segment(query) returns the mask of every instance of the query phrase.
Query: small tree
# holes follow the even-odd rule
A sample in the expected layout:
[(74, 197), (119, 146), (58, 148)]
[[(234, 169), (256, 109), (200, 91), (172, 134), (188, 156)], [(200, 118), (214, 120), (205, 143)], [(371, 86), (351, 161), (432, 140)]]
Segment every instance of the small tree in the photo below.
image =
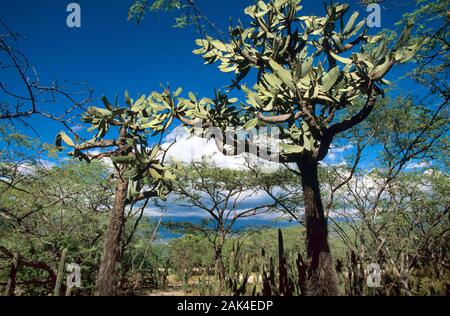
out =
[[(230, 28), (231, 41), (225, 42), (208, 37), (196, 41), (200, 48), (193, 53), (202, 55), (207, 63), (221, 62), (220, 70), (224, 72), (236, 72), (236, 77), (231, 87), (242, 89), (246, 96), (246, 104), (234, 105), (237, 100), (229, 99), (225, 95), (217, 94), (215, 100), (205, 99), (199, 101), (191, 94), (190, 101), (182, 103), (176, 114), (184, 124), (191, 126), (201, 123), (202, 127), (217, 126), (225, 131), (225, 127), (242, 127), (248, 129), (269, 124), (280, 131), (282, 141), (280, 153), (258, 147), (258, 152), (271, 152), (270, 158), (276, 157), (281, 163), (296, 163), (301, 174), (307, 232), (307, 252), (309, 264), (309, 294), (314, 295), (334, 295), (338, 293), (336, 273), (333, 266), (327, 236), (327, 220), (322, 202), (318, 177), (318, 163), (325, 158), (336, 135), (345, 132), (365, 120), (376, 106), (378, 98), (384, 94), (382, 85), (389, 83), (383, 78), (395, 64), (408, 62), (426, 40), (410, 41), (412, 24), (408, 23), (395, 47), (388, 47), (386, 39), (381, 36), (369, 36), (364, 20), (357, 23), (358, 13), (354, 12), (346, 22), (344, 17), (349, 8), (347, 4), (334, 4), (327, 7), (325, 16), (300, 16), (300, 0), (272, 0), (268, 2), (260, 1), (244, 10), (252, 20), (248, 29), (241, 25)], [(233, 138), (233, 155), (241, 152), (235, 148), (249, 148), (250, 140), (243, 138)], [(250, 74), (256, 74), (256, 83), (253, 88), (241, 85), (241, 81)], [(222, 140), (228, 138), (225, 132), (215, 139), (220, 148), (224, 148)]]
[[(277, 201), (271, 201), (247, 208), (243, 207), (249, 198), (260, 190), (257, 180), (249, 171), (218, 168), (213, 162), (205, 160), (180, 168), (177, 173), (177, 184), (174, 188), (174, 192), (178, 197), (178, 203), (207, 213), (210, 217), (199, 224), (184, 223), (180, 227), (185, 231), (200, 234), (207, 238), (214, 250), (214, 258), (220, 282), (224, 286), (225, 276), (225, 264), (223, 258), (223, 250), (227, 239), (233, 235), (239, 234), (243, 230), (236, 227), (236, 223), (240, 220), (273, 210), (277, 207)], [(175, 227), (181, 225), (171, 225)]]
[[(105, 107), (92, 107), (83, 115), (82, 120), (87, 123), (91, 124), (90, 131), (96, 130), (98, 134), (91, 140), (80, 143), (74, 141), (64, 132), (57, 134), (56, 144), (60, 149), (63, 142), (74, 149), (71, 155), (88, 162), (94, 159), (110, 158), (114, 166), (116, 183), (115, 197), (107, 230), (104, 237), (104, 245), (97, 283), (97, 295), (114, 295), (117, 276), (117, 264), (121, 256), (121, 240), (123, 231), (125, 206), (155, 197), (164, 198), (171, 186), (171, 182), (174, 178), (173, 174), (163, 164), (164, 152), (158, 143), (151, 148), (149, 143), (150, 137), (163, 133), (171, 123), (171, 118), (155, 112), (171, 107), (168, 101), (172, 97), (166, 88), (162, 94), (153, 92), (147, 99), (143, 95), (135, 102), (129, 98), (128, 93), (125, 94), (126, 107), (113, 106), (104, 96), (103, 100)], [(111, 135), (111, 139), (105, 139), (106, 135)], [(151, 136), (149, 131), (154, 131)]]
[(188, 233), (182, 237), (171, 240), (168, 245), (168, 253), (171, 267), (173, 268), (176, 275), (182, 281), (185, 292), (189, 291), (189, 280), (196, 270), (204, 269), (209, 266), (213, 252), (209, 247), (209, 241), (202, 237), (195, 234)]
[(11, 263), (11, 270), (1, 270), (0, 280), (9, 280), (8, 295), (15, 295), (16, 284), (22, 294), (31, 295), (47, 295), (53, 292), (57, 276), (55, 269), (55, 259), (60, 258), (63, 248), (68, 249), (68, 262), (80, 263), (83, 267), (83, 288), (76, 292), (90, 295), (98, 267), (97, 257), (102, 244), (97, 240), (103, 235), (103, 224), (110, 210), (111, 204), (112, 181), (108, 176), (108, 170), (102, 163), (80, 164), (71, 162), (49, 169), (37, 164), (22, 165), (22, 169), (30, 172), (16, 172), (16, 164), (2, 164), (3, 179), (0, 183), (0, 224), (1, 228), (0, 239), (0, 261), (3, 268)]

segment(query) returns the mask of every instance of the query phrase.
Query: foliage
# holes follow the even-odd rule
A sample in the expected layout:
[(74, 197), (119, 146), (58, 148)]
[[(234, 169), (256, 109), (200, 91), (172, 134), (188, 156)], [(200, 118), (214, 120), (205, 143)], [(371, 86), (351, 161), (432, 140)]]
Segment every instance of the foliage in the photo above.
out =
[[(95, 135), (87, 141), (75, 133), (59, 132), (55, 147), (41, 144), (12, 126), (0, 124), (0, 284), (5, 295), (49, 295), (55, 292), (64, 293), (62, 263), (75, 262), (82, 266), (82, 288), (73, 290), (73, 295), (93, 295), (95, 291), (102, 251), (101, 243), (113, 209), (117, 208), (119, 216), (109, 221), (117, 226), (111, 235), (117, 250), (120, 295), (144, 295), (156, 289), (166, 290), (180, 284), (172, 281), (174, 275), (182, 282), (185, 293), (208, 295), (306, 295), (308, 278), (312, 275), (309, 244), (302, 243), (309, 235), (307, 212), (308, 200), (302, 196), (305, 173), (311, 167), (296, 169), (309, 160), (316, 163), (326, 157), (333, 144), (350, 144), (352, 149), (344, 164), (322, 164), (319, 169), (320, 190), (324, 198), (324, 212), (313, 214), (331, 221), (329, 237), (341, 293), (347, 295), (448, 295), (450, 286), (449, 259), (448, 93), (448, 1), (417, 0), (417, 9), (405, 15), (397, 25), (403, 29), (398, 40), (391, 29), (372, 36), (356, 12), (347, 16), (349, 9), (344, 3), (326, 6), (324, 16), (302, 16), (300, 0), (257, 1), (245, 10), (251, 21), (247, 28), (240, 24), (229, 28), (230, 40), (207, 36), (199, 20), (207, 21), (193, 1), (165, 0), (136, 0), (129, 10), (129, 18), (139, 23), (148, 11), (183, 10), (176, 26), (196, 24), (202, 36), (194, 53), (202, 56), (207, 64), (218, 63), (220, 71), (234, 74), (234, 80), (226, 93), (216, 90), (213, 98), (200, 98), (190, 91), (184, 99), (181, 87), (173, 92), (168, 88), (133, 100), (125, 93), (125, 105), (113, 104), (103, 97), (103, 106), (88, 108), (81, 119)], [(163, 135), (176, 119), (208, 139), (213, 137), (222, 153), (240, 154), (237, 144), (249, 145), (247, 136), (232, 140), (235, 148), (225, 147), (222, 141), (228, 139), (227, 128), (232, 127), (246, 135), (253, 129), (275, 126), (280, 130), (282, 141), (279, 149), (270, 153), (279, 157), (285, 168), (271, 173), (249, 163), (248, 170), (231, 170), (203, 161), (183, 166), (167, 166), (164, 162), (167, 149), (162, 146)], [(165, 224), (185, 232), (182, 237), (154, 243), (160, 226), (143, 213), (151, 198), (164, 198), (173, 190), (179, 204), (205, 211), (211, 217), (199, 223)], [(31, 77), (23, 82), (30, 94), (18, 98), (28, 101), (13, 109), (10, 102), (0, 105), (0, 119), (18, 119), (26, 125), (28, 115), (49, 115), (36, 101), (35, 96), (49, 93), (67, 98), (73, 105), (68, 111), (49, 118), (67, 124), (71, 111), (83, 107), (91, 100), (76, 101), (60, 87), (45, 87)], [(389, 83), (385, 78), (393, 66), (412, 60), (416, 62), (406, 77), (423, 90), (418, 97), (410, 91), (406, 96), (379, 99)], [(239, 230), (235, 225), (240, 219), (266, 211), (277, 212), (306, 226), (288, 228)], [(30, 72), (26, 58), (7, 43), (13, 33), (2, 37), (0, 48), (16, 65), (11, 69), (24, 77)], [(377, 262), (382, 268), (382, 287), (377, 290), (366, 288), (367, 264)], [(262, 192), (272, 199), (271, 203), (242, 209), (246, 197)], [(58, 160), (57, 150), (63, 150), (63, 144), (71, 150), (69, 160)], [(227, 94), (234, 89), (240, 89), (245, 96), (245, 104)], [(127, 189), (120, 204), (112, 202), (121, 185)], [(17, 95), (2, 86), (2, 92), (15, 99)], [(220, 129), (221, 135), (204, 131), (212, 127)], [(42, 159), (47, 151), (57, 161)], [(78, 164), (74, 159), (85, 160), (87, 164)]]
[(203, 270), (208, 269), (213, 261), (213, 251), (208, 240), (197, 235), (187, 234), (186, 235), (170, 242), (168, 246), (171, 266), (174, 270), (173, 270), (179, 279), (182, 280), (184, 286), (187, 290), (188, 286), (189, 278), (193, 275)]
[[(1, 246), (23, 258), (22, 260), (30, 262), (41, 262), (51, 271), (56, 271), (61, 252), (64, 248), (68, 249), (67, 261), (81, 264), (83, 271), (83, 293), (90, 293), (97, 269), (99, 256), (99, 241), (104, 229), (111, 201), (112, 187), (111, 182), (107, 177), (106, 168), (101, 164), (80, 165), (72, 162), (50, 169), (46, 169), (38, 165), (32, 167), (33, 172), (10, 174), (11, 180), (9, 184), (1, 183), (0, 207), (2, 216)], [(18, 271), (17, 281), (20, 293), (29, 294), (45, 294), (53, 292), (52, 284), (39, 283), (45, 274), (39, 270), (26, 268)], [(3, 282), (8, 279), (7, 270), (3, 269), (1, 278)], [(2, 267), (11, 259), (2, 257)]]
[[(158, 226), (149, 218), (145, 218), (145, 220), (140, 222), (134, 237), (131, 242), (126, 248), (121, 261), (120, 270), (122, 276), (120, 285), (123, 295), (142, 295), (145, 291), (157, 289), (164, 289), (167, 285), (167, 280), (169, 265), (169, 252), (166, 245), (157, 244), (153, 242), (153, 235)], [(130, 224), (129, 220), (126, 224)]]
[(229, 237), (243, 233), (243, 230), (236, 227), (237, 221), (270, 211), (274, 211), (278, 202), (268, 203), (262, 202), (247, 208), (245, 203), (259, 190), (259, 179), (246, 170), (236, 170), (218, 167), (212, 162), (205, 158), (198, 162), (194, 162), (188, 165), (180, 167), (177, 173), (177, 184), (174, 191), (178, 204), (187, 206), (207, 213), (208, 218), (202, 220), (199, 224), (183, 223), (168, 223), (171, 229), (180, 229), (184, 232), (195, 233), (205, 237), (210, 243), (214, 250), (214, 256), (220, 279), (224, 282), (224, 267), (223, 251), (226, 241)]
[[(164, 198), (170, 186), (170, 182), (174, 179), (173, 174), (161, 164), (163, 153), (159, 144), (149, 148), (149, 130), (153, 131), (152, 137), (162, 133), (170, 126), (172, 119), (166, 114), (158, 114), (157, 111), (162, 110), (169, 106), (166, 100), (169, 98), (167, 89), (161, 94), (155, 92), (147, 98), (142, 96), (134, 102), (125, 92), (125, 108), (110, 103), (106, 97), (102, 98), (105, 107), (90, 107), (81, 119), (86, 123), (92, 124), (88, 131), (98, 130), (96, 134), (92, 139), (80, 144), (77, 143), (77, 135), (74, 142), (65, 132), (60, 132), (56, 138), (56, 146), (61, 148), (62, 142), (74, 149), (72, 156), (89, 162), (94, 159), (110, 158), (114, 166), (122, 166), (121, 175), (131, 180), (127, 200), (141, 199), (148, 195), (140, 192), (144, 185), (152, 187), (148, 193), (149, 197), (156, 192), (160, 197)], [(106, 134), (111, 134), (114, 127), (119, 135), (117, 139), (109, 140), (105, 139)], [(116, 150), (104, 151), (99, 154), (92, 154), (86, 151), (94, 149), (104, 150), (115, 146)]]
[[(253, 127), (260, 123), (277, 123), (280, 127), (285, 141), (282, 145), (282, 153), (287, 156), (298, 156), (304, 153), (322, 159), (334, 135), (350, 128), (360, 122), (360, 117), (364, 118), (373, 107), (376, 96), (382, 94), (381, 85), (388, 83), (383, 78), (395, 63), (404, 63), (411, 59), (425, 42), (425, 38), (410, 43), (412, 23), (407, 24), (396, 45), (390, 49), (382, 36), (368, 36), (364, 21), (356, 22), (358, 14), (354, 12), (346, 22), (344, 17), (349, 8), (346, 4), (328, 6), (326, 16), (299, 16), (302, 7), (298, 1), (290, 1), (278, 0), (267, 3), (260, 1), (255, 5), (249, 7), (244, 11), (252, 20), (250, 28), (239, 26), (230, 29), (231, 42), (224, 42), (210, 37), (196, 41), (200, 48), (193, 52), (202, 55), (207, 63), (220, 62), (219, 70), (226, 72), (236, 72), (236, 78), (231, 88), (241, 87), (246, 94), (247, 104), (242, 106), (241, 110), (251, 113), (255, 113), (253, 118), (249, 116), (243, 116), (241, 125)], [(367, 95), (367, 102), (357, 115), (347, 118), (344, 110), (351, 110), (356, 106), (355, 101)], [(257, 69), (257, 84), (252, 89), (239, 83), (249, 74), (251, 69)], [(376, 45), (374, 49), (365, 49), (364, 43)], [(331, 125), (336, 118), (342, 118), (341, 122)], [(232, 114), (237, 115), (241, 111), (237, 110)]]
[(178, 9), (178, 10), (182, 8), (182, 0), (135, 0), (133, 4), (130, 7), (128, 13), (128, 20), (133, 20), (137, 23), (141, 22), (148, 11), (170, 11)]

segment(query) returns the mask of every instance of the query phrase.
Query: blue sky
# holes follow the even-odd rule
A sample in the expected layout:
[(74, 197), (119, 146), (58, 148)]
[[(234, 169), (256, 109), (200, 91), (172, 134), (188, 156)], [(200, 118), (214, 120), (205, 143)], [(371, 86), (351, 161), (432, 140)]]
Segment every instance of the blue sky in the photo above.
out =
[[(0, 17), (11, 29), (24, 35), (25, 39), (20, 41), (18, 45), (36, 68), (42, 82), (49, 82), (55, 79), (76, 82), (86, 82), (94, 90), (97, 97), (105, 95), (112, 99), (117, 92), (120, 98), (127, 88), (133, 97), (159, 89), (160, 84), (170, 83), (172, 87), (183, 86), (184, 91), (194, 91), (202, 96), (210, 96), (214, 88), (219, 88), (229, 84), (230, 75), (224, 75), (214, 66), (204, 66), (201, 58), (191, 53), (195, 46), (196, 33), (194, 29), (176, 29), (172, 27), (174, 23), (174, 14), (148, 15), (140, 25), (127, 21), (127, 12), (132, 0), (122, 1), (90, 0), (78, 1), (81, 7), (81, 28), (67, 28), (66, 23), (66, 6), (73, 1), (49, 0), (17, 0), (15, 1), (2, 1), (0, 5)], [(253, 2), (249, 0), (216, 1), (198, 0), (198, 4), (205, 14), (223, 30), (227, 29), (230, 17), (235, 22), (239, 19), (247, 20), (242, 10)], [(61, 127), (41, 119), (33, 119), (34, 125), (39, 132), (41, 141), (50, 143)], [(395, 21), (399, 20), (403, 11), (382, 9), (382, 27), (391, 27)], [(303, 1), (304, 14), (322, 15), (324, 10), (322, 1), (309, 1)], [(357, 4), (357, 0), (350, 1), (352, 9), (361, 11), (362, 16), (366, 16), (365, 8)], [(14, 85), (16, 79), (0, 72), (0, 79)]]
[[(49, 82), (55, 79), (60, 81), (85, 82), (94, 89), (96, 98), (105, 95), (112, 99), (117, 92), (121, 102), (124, 90), (128, 89), (132, 97), (159, 89), (160, 84), (170, 83), (173, 88), (182, 86), (185, 92), (193, 91), (202, 96), (211, 96), (214, 88), (220, 88), (229, 84), (232, 76), (221, 73), (216, 66), (205, 66), (202, 59), (191, 52), (196, 48), (194, 41), (198, 36), (193, 28), (181, 29), (173, 28), (175, 14), (148, 15), (140, 25), (127, 21), (127, 12), (132, 0), (124, 1), (90, 0), (78, 1), (81, 7), (81, 28), (67, 28), (66, 23), (66, 7), (70, 0), (23, 0), (7, 1), (3, 0), (0, 4), (0, 18), (14, 31), (23, 34), (26, 38), (18, 42), (18, 48), (24, 52), (35, 67), (42, 82)], [(253, 2), (248, 0), (198, 0), (197, 2), (202, 11), (223, 30), (227, 30), (230, 16), (235, 23), (239, 19), (246, 20), (242, 10)], [(40, 141), (52, 143), (56, 134), (63, 127), (35, 117), (31, 121), (38, 132)], [(391, 28), (407, 8), (400, 10), (382, 10), (382, 27)], [(324, 11), (322, 0), (304, 0), (304, 15), (322, 15)], [(342, 159), (341, 155), (350, 153), (352, 147), (342, 146), (331, 152), (328, 162), (337, 163)], [(8, 82), (13, 88), (19, 79), (5, 72), (0, 72), (0, 82)], [(360, 11), (362, 18), (366, 16), (365, 8), (357, 4), (358, 0), (351, 0), (351, 9)], [(396, 79), (408, 66), (400, 66), (397, 71), (390, 74), (387, 79)], [(411, 92), (412, 86), (400, 85), (396, 93), (403, 91)], [(177, 208), (176, 213), (187, 212)], [(35, 137), (28, 129), (24, 131)], [(380, 31), (376, 29), (370, 32)]]
[[(192, 53), (198, 35), (194, 28), (178, 29), (173, 27), (178, 12), (147, 15), (140, 25), (127, 20), (128, 8), (133, 1), (79, 0), (81, 9), (81, 28), (69, 28), (66, 24), (67, 15), (66, 8), (72, 0), (16, 0), (0, 2), (0, 18), (14, 31), (24, 35), (17, 45), (27, 56), (36, 69), (42, 82), (60, 81), (85, 82), (93, 89), (95, 98), (105, 95), (112, 100), (117, 92), (122, 103), (124, 90), (128, 90), (133, 98), (160, 89), (160, 85), (170, 83), (172, 88), (183, 87), (185, 93), (190, 90), (201, 96), (211, 96), (214, 89), (228, 85), (233, 75), (220, 72), (215, 65), (204, 65), (202, 58)], [(223, 30), (227, 30), (230, 19), (234, 25), (240, 18), (245, 25), (248, 20), (243, 11), (247, 6), (252, 4), (253, 0), (197, 0), (198, 5), (207, 17)], [(24, 132), (39, 138), (41, 142), (53, 143), (55, 136), (63, 127), (44, 119), (36, 117), (30, 120), (40, 135), (33, 134), (29, 129), (23, 129)], [(405, 12), (413, 10), (412, 6), (399, 9), (391, 9), (397, 5), (389, 0), (390, 9), (382, 7), (381, 28), (392, 28)], [(302, 14), (309, 15), (324, 15), (323, 1), (304, 0)], [(10, 72), (0, 71), (0, 81), (8, 83), (14, 92), (19, 85), (17, 75)], [(389, 94), (392, 96), (419, 91), (409, 83), (401, 83)], [(412, 65), (399, 65), (386, 78), (394, 81)], [(347, 145), (347, 151), (337, 150), (326, 159), (331, 163), (342, 161), (342, 156), (351, 152)], [(360, 18), (367, 16), (366, 8), (360, 5), (358, 0), (350, 0), (351, 11), (360, 11)], [(379, 32), (380, 28), (372, 28), (370, 33)], [(336, 144), (339, 148), (347, 144)], [(0, 100), (5, 97), (1, 93)]]

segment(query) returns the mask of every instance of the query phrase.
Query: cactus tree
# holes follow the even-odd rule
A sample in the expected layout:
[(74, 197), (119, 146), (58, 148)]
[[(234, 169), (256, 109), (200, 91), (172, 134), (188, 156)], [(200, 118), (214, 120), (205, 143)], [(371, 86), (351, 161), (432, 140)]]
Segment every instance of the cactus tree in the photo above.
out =
[[(112, 105), (104, 96), (103, 101), (105, 107), (90, 107), (81, 119), (92, 126), (88, 130), (97, 132), (94, 138), (88, 141), (79, 143), (77, 136), (75, 141), (63, 132), (58, 134), (56, 140), (56, 146), (61, 148), (63, 142), (74, 150), (70, 155), (89, 162), (94, 159), (111, 158), (115, 171), (114, 176), (117, 182), (114, 201), (108, 226), (104, 238), (104, 245), (97, 283), (97, 295), (116, 295), (115, 286), (118, 260), (120, 259), (122, 230), (124, 223), (124, 210), (127, 205), (155, 197), (165, 198), (165, 194), (170, 190), (173, 175), (163, 164), (164, 150), (157, 144), (150, 148), (149, 139), (153, 136), (163, 133), (172, 121), (170, 117), (156, 113), (169, 105), (165, 100), (170, 99), (166, 89), (162, 94), (153, 93), (146, 99), (143, 95), (135, 102), (129, 98), (127, 92), (125, 98), (126, 106), (122, 107)], [(106, 139), (107, 134), (111, 139)]]
[[(395, 64), (406, 62), (413, 57), (424, 41), (411, 43), (410, 36), (412, 25), (408, 25), (392, 48), (382, 36), (368, 36), (368, 29), (364, 20), (358, 21), (358, 12), (347, 17), (348, 4), (333, 4), (327, 7), (325, 16), (303, 16), (299, 14), (301, 8), (299, 0), (273, 0), (269, 2), (260, 1), (244, 10), (251, 19), (250, 27), (246, 28), (241, 25), (230, 28), (230, 40), (226, 42), (208, 37), (197, 40), (198, 49), (193, 52), (202, 56), (207, 64), (220, 63), (219, 69), (224, 72), (234, 72), (236, 76), (231, 87), (240, 89), (245, 93), (246, 103), (237, 104), (237, 100), (229, 99), (217, 92), (215, 100), (207, 99), (198, 100), (191, 94), (189, 100), (182, 100), (174, 113), (185, 125), (217, 126), (222, 129), (230, 126), (248, 128), (270, 125), (279, 129), (282, 141), (281, 149), (277, 155), (280, 163), (295, 163), (301, 172), (305, 209), (305, 220), (307, 228), (307, 251), (309, 263), (309, 293), (313, 295), (337, 295), (337, 284), (327, 237), (327, 221), (322, 203), (318, 177), (318, 163), (325, 158), (336, 135), (351, 129), (369, 116), (383, 92), (382, 86), (389, 83), (384, 78)], [(249, 140), (234, 138), (235, 147), (245, 148)], [(249, 80), (254, 86), (249, 87), (241, 83), (253, 74), (257, 77)], [(221, 149), (225, 149), (221, 141), (227, 135), (223, 135), (215, 140)]]

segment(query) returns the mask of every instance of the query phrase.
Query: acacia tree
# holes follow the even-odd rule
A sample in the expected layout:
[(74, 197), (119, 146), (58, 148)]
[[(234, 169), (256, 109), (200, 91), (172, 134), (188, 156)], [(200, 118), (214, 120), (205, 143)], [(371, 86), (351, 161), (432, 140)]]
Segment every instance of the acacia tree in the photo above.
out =
[[(353, 161), (348, 161), (348, 166), (335, 166), (331, 165), (324, 169), (324, 182), (329, 189), (326, 210), (334, 213), (341, 221), (331, 219), (334, 231), (347, 247), (349, 263), (346, 267), (352, 278), (344, 278), (346, 283), (345, 291), (346, 295), (364, 295), (365, 283), (364, 267), (373, 262), (380, 264), (382, 271), (382, 288), (377, 289), (377, 295), (412, 295), (420, 293), (433, 293), (433, 290), (439, 289), (438, 293), (443, 293), (443, 283), (434, 280), (422, 288), (431, 279), (445, 280), (445, 244), (444, 240), (448, 239), (448, 198), (441, 194), (448, 188), (449, 182), (446, 165), (448, 148), (447, 118), (439, 105), (432, 112), (428, 106), (415, 103), (413, 97), (409, 96), (404, 99), (386, 100), (375, 109), (375, 113), (347, 135), (356, 149)], [(363, 160), (370, 160), (370, 172)], [(371, 137), (366, 137), (369, 130)]]
[[(270, 152), (269, 158), (284, 163), (295, 163), (300, 171), (305, 209), (305, 222), (307, 229), (307, 252), (309, 264), (309, 295), (332, 295), (338, 293), (336, 275), (332, 262), (327, 236), (327, 220), (322, 202), (318, 177), (318, 163), (325, 158), (335, 137), (365, 120), (376, 106), (378, 98), (384, 94), (382, 84), (389, 84), (384, 78), (394, 65), (409, 61), (424, 43), (424, 39), (410, 41), (412, 24), (408, 23), (396, 44), (390, 48), (383, 36), (369, 36), (364, 20), (357, 23), (358, 13), (353, 13), (347, 21), (344, 17), (349, 8), (347, 4), (336, 4), (326, 7), (326, 16), (300, 16), (300, 0), (273, 0), (267, 3), (261, 0), (244, 11), (252, 20), (248, 29), (241, 25), (230, 28), (230, 41), (226, 42), (208, 37), (196, 41), (200, 48), (193, 53), (201, 54), (208, 65), (220, 61), (220, 70), (224, 72), (235, 72), (236, 76), (230, 88), (241, 88), (246, 97), (246, 104), (240, 104), (217, 91), (215, 101), (207, 98), (199, 100), (191, 93), (189, 100), (181, 100), (173, 114), (188, 126), (217, 127), (222, 130), (222, 136), (213, 135), (218, 147), (228, 154), (241, 154), (240, 148), (249, 148), (252, 144), (250, 138), (229, 137), (225, 131), (229, 127), (248, 129), (268, 125), (278, 128), (282, 140), (279, 151), (256, 147), (258, 152)], [(250, 74), (256, 74), (255, 85), (251, 88), (240, 83)], [(235, 149), (229, 151), (224, 145), (224, 141)]]
[(236, 170), (217, 167), (213, 162), (205, 159), (180, 168), (176, 174), (177, 184), (174, 188), (178, 204), (206, 212), (210, 217), (199, 224), (184, 223), (180, 225), (172, 224), (170, 226), (186, 231), (200, 234), (206, 237), (214, 250), (214, 258), (219, 278), (223, 287), (225, 280), (225, 266), (223, 258), (223, 249), (228, 238), (241, 232), (236, 226), (237, 221), (273, 210), (278, 206), (278, 201), (261, 202), (258, 206), (245, 207), (246, 202), (259, 191), (258, 179), (251, 173), (245, 170)]
[[(447, 81), (449, 49), (446, 39), (450, 30), (446, 2), (418, 1), (415, 11), (404, 15), (401, 25), (411, 18), (419, 28), (417, 36), (424, 36), (430, 39), (414, 57), (416, 67), (407, 75), (422, 87), (399, 97), (380, 103), (369, 118), (346, 135), (355, 146), (355, 157), (348, 170), (337, 170), (331, 165), (327, 176), (331, 190), (328, 207), (339, 213), (339, 217), (346, 217), (345, 224), (335, 221), (336, 232), (352, 252), (353, 261), (363, 263), (378, 262), (384, 271), (382, 283), (385, 287), (377, 290), (379, 294), (394, 295), (445, 293), (445, 276), (448, 270), (445, 255), (445, 241), (448, 237), (448, 198), (442, 194), (448, 186), (448, 110), (449, 90)], [(345, 289), (353, 294), (362, 294), (364, 281), (363, 271), (355, 271), (360, 278), (359, 286)], [(370, 154), (373, 168), (370, 173), (361, 163)], [(372, 159), (375, 150), (378, 158)], [(352, 232), (346, 230), (350, 225)]]
[[(152, 136), (162, 135), (166, 128), (171, 124), (172, 118), (155, 112), (169, 107), (172, 96), (166, 88), (162, 94), (154, 92), (147, 98), (143, 95), (135, 102), (125, 93), (126, 106), (122, 107), (111, 104), (104, 96), (103, 100), (105, 107), (90, 107), (81, 119), (85, 122), (91, 124), (90, 131), (96, 130), (97, 134), (90, 140), (78, 143), (76, 135), (74, 142), (64, 131), (57, 134), (56, 144), (60, 149), (63, 142), (74, 150), (70, 155), (88, 161), (107, 158), (111, 159), (115, 172), (116, 186), (115, 195), (108, 226), (104, 238), (104, 244), (97, 282), (97, 295), (116, 295), (115, 285), (117, 280), (117, 265), (121, 256), (123, 228), (125, 220), (124, 213), (126, 206), (132, 204), (155, 197), (159, 197), (164, 199), (171, 186), (171, 182), (174, 178), (173, 174), (163, 165), (165, 152), (158, 143), (152, 147), (149, 142)], [(111, 139), (105, 139), (106, 135), (110, 135)]]
[(15, 287), (19, 288), (19, 293), (35, 295), (47, 295), (54, 290), (57, 274), (54, 263), (59, 261), (63, 249), (68, 248), (68, 258), (83, 265), (83, 284), (82, 293), (89, 293), (97, 268), (97, 256), (101, 246), (99, 240), (103, 233), (103, 224), (110, 210), (112, 192), (113, 188), (106, 168), (102, 163), (80, 164), (74, 162), (51, 168), (37, 164), (22, 165), (21, 172), (17, 172), (17, 164), (2, 162), (3, 181), (0, 182), (0, 223), (1, 229), (0, 240), (1, 266), (9, 268), (0, 272), (1, 286), (6, 284), (5, 295), (15, 295)]

